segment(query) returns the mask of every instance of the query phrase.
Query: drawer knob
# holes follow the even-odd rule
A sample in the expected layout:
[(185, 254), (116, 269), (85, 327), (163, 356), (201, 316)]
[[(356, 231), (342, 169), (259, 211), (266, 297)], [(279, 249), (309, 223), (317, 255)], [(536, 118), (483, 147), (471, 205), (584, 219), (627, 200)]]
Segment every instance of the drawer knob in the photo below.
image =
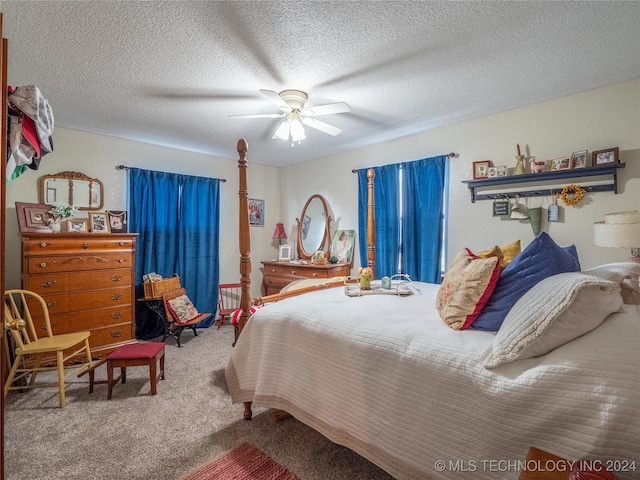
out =
[(296, 271), (295, 270), (291, 270), (291, 274), (295, 275), (296, 273)]
[(272, 268), (271, 271), (273, 273), (275, 273), (276, 269)]
[(39, 264), (39, 267), (44, 268), (47, 266), (47, 263), (43, 262)]
[(40, 285), (44, 288), (48, 288), (52, 287), (56, 285), (56, 281), (48, 281), (44, 282), (41, 282)]
[(122, 258), (118, 260), (118, 263), (125, 263), (126, 261), (126, 259), (122, 259)]
[(56, 306), (56, 302), (48, 302), (47, 305), (47, 307), (51, 309), (52, 308)]
[(116, 275), (111, 277), (112, 281), (117, 282), (121, 280), (122, 280), (123, 277), (119, 275)]
[(110, 298), (115, 301), (116, 300), (120, 300), (118, 299), (122, 298), (122, 294), (114, 294), (113, 296), (112, 294)]
[(123, 332), (121, 331), (115, 331), (111, 333), (111, 335), (113, 338), (117, 338), (121, 336)]
[(123, 316), (122, 312), (115, 312), (117, 313), (112, 313), (111, 316), (113, 319), (117, 319)]
[(126, 243), (122, 241), (120, 241), (119, 244), (119, 246), (124, 246)]
[(85, 242), (81, 244), (81, 246), (83, 249), (87, 249), (89, 245), (87, 245), (89, 244)]
[(312, 275), (314, 277), (318, 277), (318, 274), (315, 272), (313, 272)]
[(49, 244), (45, 242), (41, 242), (39, 246), (41, 247), (45, 247)]
[[(45, 324), (41, 324), (43, 325), (40, 325), (40, 329), (46, 331), (47, 329), (46, 325)], [(51, 328), (53, 329), (57, 324), (56, 322), (51, 322)]]

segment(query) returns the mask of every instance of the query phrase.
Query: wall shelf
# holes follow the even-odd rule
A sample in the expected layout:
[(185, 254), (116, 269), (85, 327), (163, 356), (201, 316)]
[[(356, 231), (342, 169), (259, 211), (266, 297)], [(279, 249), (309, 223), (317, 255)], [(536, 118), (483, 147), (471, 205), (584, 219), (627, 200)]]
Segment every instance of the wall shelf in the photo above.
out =
[(589, 192), (606, 191), (612, 191), (617, 194), (617, 170), (625, 167), (624, 162), (612, 165), (563, 170), (533, 174), (527, 174), (462, 181), (462, 183), (466, 183), (470, 191), (472, 204), (477, 200), (491, 200), (514, 197), (517, 195), (524, 196), (532, 194), (545, 195), (545, 196), (560, 192), (563, 183), (557, 180), (570, 179), (576, 180), (590, 178), (585, 185), (579, 185)]

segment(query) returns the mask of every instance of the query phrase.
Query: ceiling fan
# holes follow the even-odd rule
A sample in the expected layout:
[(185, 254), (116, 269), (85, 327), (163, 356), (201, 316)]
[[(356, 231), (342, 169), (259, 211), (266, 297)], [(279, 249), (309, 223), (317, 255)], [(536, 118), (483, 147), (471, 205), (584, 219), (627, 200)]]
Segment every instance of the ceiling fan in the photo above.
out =
[(313, 118), (322, 115), (351, 112), (350, 107), (344, 102), (340, 102), (311, 107), (304, 107), (309, 96), (304, 92), (297, 90), (284, 90), (279, 93), (269, 90), (262, 89), (259, 91), (280, 108), (281, 113), (267, 114), (237, 115), (229, 115), (229, 117), (242, 118), (279, 118), (283, 119), (272, 138), (286, 140), (291, 139), (292, 145), (306, 138), (303, 124), (333, 136), (337, 135), (342, 132), (341, 128)]

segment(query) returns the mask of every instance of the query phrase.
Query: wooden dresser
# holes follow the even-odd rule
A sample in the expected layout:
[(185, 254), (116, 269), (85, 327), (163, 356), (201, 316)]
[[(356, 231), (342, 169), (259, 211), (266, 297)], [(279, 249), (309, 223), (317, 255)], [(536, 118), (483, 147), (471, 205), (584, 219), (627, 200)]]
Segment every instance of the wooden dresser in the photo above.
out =
[(22, 233), (23, 262), (22, 267), (22, 287), (40, 294), (46, 300), (49, 310), (53, 332), (57, 334), (87, 330), (91, 331), (90, 344), (94, 358), (101, 358), (117, 347), (135, 341), (135, 323), (134, 306), (136, 234), (92, 234), (74, 233), (62, 234)]
[(348, 276), (350, 273), (350, 265), (344, 263), (334, 264), (328, 263), (324, 265), (304, 264), (286, 262), (270, 261), (263, 261), (264, 268), (263, 281), (263, 287), (264, 295), (269, 295), (277, 293), (285, 286), (293, 281), (308, 278), (329, 278), (339, 276)]

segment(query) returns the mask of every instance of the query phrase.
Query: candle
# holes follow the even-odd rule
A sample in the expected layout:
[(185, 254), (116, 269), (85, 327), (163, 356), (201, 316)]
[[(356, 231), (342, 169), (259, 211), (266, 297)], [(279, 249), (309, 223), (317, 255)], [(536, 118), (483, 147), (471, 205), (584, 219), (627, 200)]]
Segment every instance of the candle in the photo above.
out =
[(520, 156), (521, 154), (520, 146), (521, 145), (517, 144), (517, 155)]

